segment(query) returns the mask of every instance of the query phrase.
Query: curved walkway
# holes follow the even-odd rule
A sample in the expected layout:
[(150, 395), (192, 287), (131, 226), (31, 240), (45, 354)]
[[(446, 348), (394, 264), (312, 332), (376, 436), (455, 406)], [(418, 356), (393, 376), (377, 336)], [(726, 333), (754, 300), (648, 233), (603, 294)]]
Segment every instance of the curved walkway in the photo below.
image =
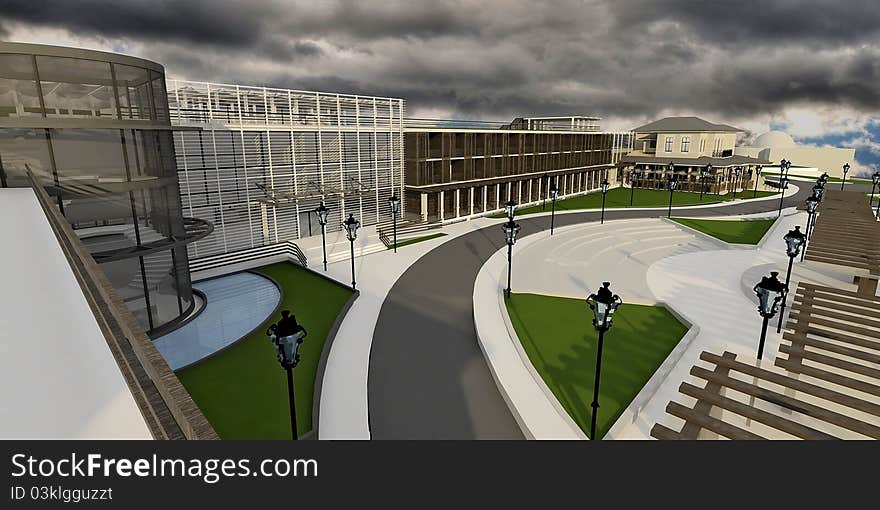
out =
[[(504, 245), (499, 222), (495, 224), (452, 239), (428, 253), (411, 266), (395, 283), (382, 306), (374, 332), (370, 356), (368, 388), (370, 430), (372, 439), (507, 439), (524, 438), (521, 431), (499, 392), (481, 353), (473, 322), (473, 294), (475, 278), (485, 261)], [(734, 204), (694, 208), (673, 208), (676, 216), (700, 217), (758, 213), (775, 210), (778, 206), (778, 200), (757, 200)], [(606, 220), (665, 216), (666, 209), (648, 210), (608, 209), (605, 213)], [(550, 229), (550, 215), (533, 215), (516, 219), (522, 227), (521, 236)], [(555, 225), (562, 226), (599, 220), (599, 211), (556, 214)], [(801, 186), (797, 193), (783, 199), (786, 207), (799, 206), (810, 192), (809, 186)], [(518, 260), (514, 257), (513, 266), (515, 287)]]
[(207, 303), (199, 315), (181, 327), (155, 340), (154, 345), (174, 371), (192, 364), (225, 348), (248, 334), (273, 313), (281, 299), (281, 292), (274, 282), (263, 276), (249, 272), (242, 272), (193, 283), (193, 287), (203, 292), (207, 298)]

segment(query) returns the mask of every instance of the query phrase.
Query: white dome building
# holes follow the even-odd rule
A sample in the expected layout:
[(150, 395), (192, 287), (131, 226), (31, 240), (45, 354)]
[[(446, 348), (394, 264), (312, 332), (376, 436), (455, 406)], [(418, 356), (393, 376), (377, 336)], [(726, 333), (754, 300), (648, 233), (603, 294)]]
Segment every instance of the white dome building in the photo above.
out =
[(842, 166), (846, 163), (853, 163), (856, 150), (849, 148), (817, 147), (803, 146), (798, 145), (789, 134), (781, 131), (770, 131), (759, 135), (750, 146), (740, 146), (735, 148), (734, 154), (772, 161), (775, 167), (782, 159), (792, 161), (791, 173), (796, 175), (817, 176), (823, 172), (828, 172), (829, 176), (842, 177)]
[(768, 148), (792, 148), (798, 146), (791, 136), (784, 132), (780, 131), (770, 131), (758, 136), (752, 145), (753, 147)]

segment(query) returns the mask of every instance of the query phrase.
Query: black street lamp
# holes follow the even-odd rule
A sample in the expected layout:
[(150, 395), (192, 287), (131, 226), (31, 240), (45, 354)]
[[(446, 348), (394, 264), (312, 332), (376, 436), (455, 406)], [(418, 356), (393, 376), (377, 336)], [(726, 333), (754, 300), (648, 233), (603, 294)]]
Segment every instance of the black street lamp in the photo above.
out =
[(630, 202), (630, 206), (633, 206), (634, 193), (635, 185), (635, 178), (641, 176), (641, 171), (634, 165), (633, 169), (630, 173), (631, 198)]
[(753, 198), (756, 198), (757, 193), (758, 181), (762, 170), (762, 166), (761, 165), (757, 165), (755, 169), (755, 180)]
[(326, 240), (326, 225), (328, 221), (329, 209), (325, 205), (323, 199), (315, 211), (321, 226), (323, 254), (323, 262), (324, 270), (327, 271), (327, 263)]
[(742, 167), (736, 167), (733, 172), (734, 172), (733, 198), (734, 201), (736, 198), (738, 183), (740, 177), (742, 173)]
[(606, 179), (602, 179), (604, 180), (600, 183), (602, 195), (602, 204), (601, 209), (600, 224), (604, 224), (605, 201), (606, 197), (609, 187), (609, 183)]
[[(880, 171), (875, 171), (872, 175), (872, 190), (869, 203), (870, 208), (873, 209), (873, 201), (875, 192), (878, 184), (880, 184)], [(880, 204), (877, 205), (880, 206)]]
[(850, 167), (849, 163), (845, 163), (842, 168), (843, 170), (843, 179), (841, 183), (841, 190), (844, 190), (844, 186), (846, 181), (846, 177)]
[(597, 357), (593, 400), (591, 404), (592, 411), (590, 435), (591, 440), (597, 440), (596, 430), (599, 401), (599, 391), (604, 333), (611, 328), (613, 315), (622, 302), (621, 298), (617, 295), (612, 293), (609, 288), (611, 282), (603, 282), (602, 287), (595, 293), (591, 293), (586, 299), (587, 304), (593, 312), (594, 316), (592, 323), (598, 333)]
[(671, 211), (673, 200), (673, 193), (677, 185), (677, 182), (674, 175), (670, 175), (668, 182), (668, 186), (670, 194), (669, 197), (668, 214), (668, 218), (671, 218)]
[(506, 296), (509, 300), (511, 291), (511, 279), (512, 257), (512, 248), (516, 241), (516, 237), (521, 228), (518, 224), (514, 222), (512, 216), (508, 221), (508, 222), (502, 225), (505, 236), (505, 241), (508, 247), (508, 272), (506, 294)]
[(789, 170), (791, 166), (791, 161), (790, 161), (783, 159), (780, 164), (782, 170), (786, 179), (788, 179), (789, 174)]
[(781, 176), (779, 181), (780, 197), (779, 208), (778, 213), (778, 217), (781, 216), (781, 212), (783, 204), (785, 189), (787, 189), (788, 184), (788, 180), (786, 176)]
[(757, 354), (757, 359), (761, 361), (764, 346), (767, 328), (769, 320), (776, 314), (777, 306), (782, 299), (785, 288), (782, 282), (777, 279), (778, 271), (772, 271), (770, 277), (762, 277), (762, 281), (757, 284), (753, 288), (759, 300), (758, 309), (759, 314), (763, 317), (762, 329)]
[(356, 289), (355, 272), (354, 241), (357, 239), (357, 231), (360, 226), (360, 222), (354, 218), (354, 214), (349, 214), (349, 216), (345, 222), (343, 222), (343, 226), (346, 232), (346, 238), (350, 241), (351, 255), (352, 290)]
[(398, 252), (397, 251), (397, 241), (396, 224), (397, 218), (400, 208), (400, 199), (395, 193), (388, 199), (393, 219), (393, 235), (394, 253)]
[(823, 200), (824, 196), (825, 189), (824, 184), (816, 184), (812, 189), (812, 195), (817, 197), (820, 202)]
[(786, 244), (786, 250), (789, 260), (785, 282), (785, 292), (782, 299), (781, 308), (777, 329), (777, 333), (781, 332), (782, 321), (784, 316), (791, 273), (794, 259), (801, 253), (801, 248), (803, 248), (806, 241), (806, 236), (800, 230), (800, 226), (795, 226), (793, 230), (789, 231), (783, 238)]
[[(806, 210), (808, 214), (808, 219), (806, 235), (807, 240), (809, 240), (811, 236), (815, 220), (814, 220), (818, 204), (819, 204), (819, 199), (812, 195), (806, 199), (805, 206)], [(803, 262), (806, 248), (801, 252), (801, 260)]]
[[(558, 190), (555, 181), (551, 185), (549, 191), (551, 199), (551, 224), (550, 235), (552, 236), (554, 232), (555, 216), (555, 205), (558, 195)], [(508, 218), (512, 220), (512, 216)]]
[(276, 323), (269, 326), (266, 333), (276, 350), (278, 363), (286, 370), (288, 390), (292, 440), (298, 439), (293, 376), (293, 368), (297, 366), (300, 360), (298, 348), (307, 334), (306, 330), (296, 322), (295, 316), (291, 315), (289, 310), (283, 310), (281, 319)]
[(700, 169), (701, 188), (700, 191), (700, 201), (702, 201), (705, 188), (705, 180), (707, 176), (711, 173), (713, 166), (712, 168), (711, 162), (704, 167)]
[(512, 221), (514, 217), (517, 206), (516, 202), (512, 200), (508, 200), (505, 204), (505, 209), (507, 216), (508, 220)]

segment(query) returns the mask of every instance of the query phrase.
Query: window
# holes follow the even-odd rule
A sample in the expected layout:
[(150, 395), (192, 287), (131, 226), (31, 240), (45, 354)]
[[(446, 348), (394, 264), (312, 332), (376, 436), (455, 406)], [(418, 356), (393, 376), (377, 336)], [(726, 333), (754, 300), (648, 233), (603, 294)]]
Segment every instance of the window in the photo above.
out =
[(665, 152), (669, 153), (672, 152), (673, 144), (673, 137), (669, 136), (668, 135), (665, 139)]
[(683, 136), (681, 142), (681, 153), (685, 153), (689, 152), (689, 146), (690, 142), (688, 136)]

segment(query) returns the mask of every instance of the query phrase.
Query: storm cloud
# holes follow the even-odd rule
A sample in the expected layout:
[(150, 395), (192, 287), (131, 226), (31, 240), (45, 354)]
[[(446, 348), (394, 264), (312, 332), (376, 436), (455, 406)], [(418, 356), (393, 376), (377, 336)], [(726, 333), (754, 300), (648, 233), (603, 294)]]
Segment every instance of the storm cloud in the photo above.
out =
[(602, 116), (620, 128), (668, 114), (696, 114), (718, 122), (768, 125), (792, 108), (855, 111), (870, 118), (880, 112), (880, 13), (876, 0), (820, 1), (670, 1), (578, 0), (288, 1), (243, 2), (196, 0), (177, 2), (156, 0), (68, 1), (5, 0), (0, 15), (0, 34), (9, 39), (37, 42), (46, 34), (69, 43), (135, 54), (165, 64), (169, 75), (190, 79), (403, 97), (411, 116), (507, 120), (516, 116), (581, 114)]

